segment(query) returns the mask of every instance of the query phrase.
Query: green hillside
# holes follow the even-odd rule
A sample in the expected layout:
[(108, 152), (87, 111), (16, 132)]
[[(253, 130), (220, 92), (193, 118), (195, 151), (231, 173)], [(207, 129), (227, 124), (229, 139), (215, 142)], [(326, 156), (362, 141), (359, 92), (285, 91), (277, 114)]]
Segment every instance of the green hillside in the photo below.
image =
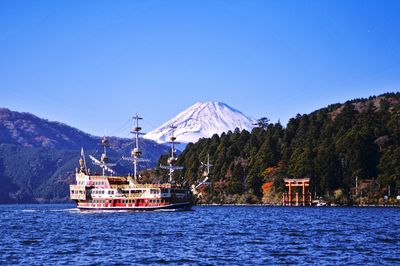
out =
[[(388, 195), (390, 189), (392, 197), (397, 195), (400, 185), (400, 93), (389, 93), (380, 96), (354, 100), (341, 104), (335, 104), (309, 114), (299, 115), (291, 119), (285, 128), (279, 123), (268, 123), (268, 118), (259, 119), (259, 125), (250, 132), (237, 130), (207, 139), (202, 139), (194, 144), (189, 144), (179, 158), (178, 164), (186, 166), (181, 175), (191, 184), (201, 179), (201, 160), (205, 160), (208, 152), (214, 166), (211, 171), (212, 186), (203, 191), (202, 202), (229, 203), (254, 203), (258, 202), (275, 203), (279, 201), (283, 186), (283, 177), (311, 177), (310, 190), (314, 196), (323, 196), (327, 199), (339, 203), (377, 203), (382, 201), (384, 195)], [(358, 179), (358, 190), (354, 190)], [(270, 189), (268, 184), (273, 184)]]

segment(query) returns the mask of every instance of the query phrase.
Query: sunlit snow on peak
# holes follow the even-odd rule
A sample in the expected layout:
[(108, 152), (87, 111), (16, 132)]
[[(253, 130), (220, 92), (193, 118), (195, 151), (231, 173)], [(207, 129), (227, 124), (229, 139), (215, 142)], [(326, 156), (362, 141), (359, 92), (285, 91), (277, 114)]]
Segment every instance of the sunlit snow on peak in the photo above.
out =
[(175, 135), (178, 141), (182, 143), (196, 142), (199, 138), (210, 137), (216, 134), (220, 134), (236, 128), (250, 130), (254, 127), (255, 120), (245, 115), (239, 111), (221, 102), (197, 102), (186, 110), (182, 112), (156, 129), (145, 135), (145, 138), (154, 140), (160, 143), (167, 142), (171, 134), (172, 129), (169, 127), (172, 125), (176, 126)]

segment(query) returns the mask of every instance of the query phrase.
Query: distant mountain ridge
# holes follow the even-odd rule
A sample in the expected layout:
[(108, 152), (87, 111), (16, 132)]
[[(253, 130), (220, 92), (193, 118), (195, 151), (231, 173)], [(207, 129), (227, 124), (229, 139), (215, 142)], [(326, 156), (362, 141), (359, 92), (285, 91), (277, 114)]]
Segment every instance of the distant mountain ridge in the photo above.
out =
[[(75, 150), (79, 153), (81, 147), (88, 149), (99, 149), (99, 144), (102, 137), (91, 135), (69, 125), (55, 121), (51, 121), (40, 118), (30, 113), (22, 112), (24, 113), (17, 112), (4, 108), (0, 108), (0, 144), (6, 144), (19, 145), (23, 147), (49, 148)], [(109, 138), (111, 147), (110, 148), (114, 150), (122, 150), (132, 144), (132, 139), (115, 137), (111, 136)], [(151, 148), (161, 147), (150, 140), (142, 139), (141, 144), (145, 155)], [(165, 150), (164, 145), (161, 150)]]
[[(59, 122), (48, 121), (29, 113), (15, 112), (5, 108), (0, 108), (0, 203), (64, 201), (68, 199), (68, 186), (73, 180), (74, 170), (78, 164), (81, 147), (84, 147), (86, 154), (90, 154), (100, 158), (101, 151), (100, 142), (101, 138), (86, 133), (80, 130)], [(109, 137), (110, 146), (108, 150), (108, 155), (111, 161), (118, 163), (115, 169), (119, 174), (126, 174), (132, 171), (132, 166), (130, 162), (122, 161), (120, 157), (129, 155), (132, 148), (132, 139)], [(150, 159), (150, 163), (140, 165), (142, 169), (156, 166), (160, 155), (168, 153), (168, 148), (153, 141), (144, 139), (140, 142), (144, 157)], [(87, 161), (93, 172), (100, 171), (97, 166), (91, 165), (89, 160)]]
[(92, 147), (97, 144), (98, 138), (82, 131), (62, 123), (48, 120), (40, 118), (32, 114), (24, 112), (23, 113), (17, 112), (4, 108), (0, 108), (0, 143), (3, 143), (19, 145), (26, 147), (43, 147), (52, 148), (75, 149), (79, 149), (84, 144)]
[(224, 103), (218, 102), (198, 102), (165, 123), (158, 128), (146, 134), (145, 138), (153, 140), (159, 143), (164, 143), (168, 141), (172, 131), (170, 126), (172, 125), (176, 127), (174, 134), (179, 142), (184, 143), (195, 142), (202, 138), (210, 137), (215, 134), (220, 134), (224, 132), (232, 131), (237, 128), (241, 130), (245, 129), (249, 131), (253, 128), (256, 121)]

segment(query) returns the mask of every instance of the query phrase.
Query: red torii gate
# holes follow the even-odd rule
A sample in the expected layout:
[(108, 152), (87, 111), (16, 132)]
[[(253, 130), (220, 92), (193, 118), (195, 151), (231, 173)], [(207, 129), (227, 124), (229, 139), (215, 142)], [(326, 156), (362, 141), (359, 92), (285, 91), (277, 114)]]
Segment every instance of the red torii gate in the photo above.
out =
[[(306, 200), (306, 187), (309, 187), (309, 184), (310, 178), (294, 179), (285, 178), (284, 180), (286, 188), (287, 186), (288, 188), (288, 193), (284, 192), (282, 196), (282, 205), (285, 206), (293, 206), (293, 188), (298, 187), (302, 187), (302, 206), (306, 206), (307, 201)], [(299, 206), (299, 192), (295, 192), (295, 206)], [(312, 204), (312, 196), (311, 192), (308, 192), (309, 200), (308, 204), (311, 206)]]

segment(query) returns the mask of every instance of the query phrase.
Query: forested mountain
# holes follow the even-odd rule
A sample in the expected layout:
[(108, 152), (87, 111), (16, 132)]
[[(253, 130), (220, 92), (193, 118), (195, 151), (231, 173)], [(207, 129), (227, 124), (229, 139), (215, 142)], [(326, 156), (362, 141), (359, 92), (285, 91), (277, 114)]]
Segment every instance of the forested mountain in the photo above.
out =
[[(392, 190), (392, 197), (400, 188), (400, 93), (389, 93), (383, 95), (366, 99), (357, 99), (341, 104), (334, 104), (309, 114), (299, 115), (289, 121), (285, 128), (280, 123), (272, 124), (265, 118), (259, 120), (259, 126), (250, 132), (237, 130), (207, 139), (200, 139), (197, 143), (188, 145), (179, 158), (177, 164), (186, 166), (182, 174), (186, 182), (193, 183), (200, 179), (202, 161), (210, 154), (210, 160), (214, 165), (210, 174), (213, 184), (202, 193), (204, 202), (244, 203), (249, 202), (278, 202), (283, 188), (283, 177), (311, 177), (311, 190), (314, 195), (327, 197), (340, 203), (363, 202), (367, 201), (371, 202), (380, 200)], [(358, 179), (358, 191), (354, 190)]]
[[(23, 202), (62, 201), (68, 199), (69, 188), (67, 184), (73, 183), (74, 171), (77, 166), (81, 147), (84, 147), (86, 154), (91, 154), (99, 158), (102, 151), (100, 144), (100, 137), (90, 135), (62, 123), (45, 120), (28, 113), (18, 113), (1, 107), (0, 112), (0, 203)], [(121, 174), (126, 174), (133, 171), (130, 162), (121, 160), (121, 156), (130, 154), (132, 140), (112, 137), (109, 140), (111, 146), (108, 151), (108, 155), (111, 161), (118, 163), (114, 170)], [(167, 153), (167, 147), (148, 140), (142, 140), (143, 156), (150, 159), (152, 163), (142, 166), (143, 168), (154, 167), (161, 154)], [(97, 166), (90, 165), (93, 171), (100, 171)]]

